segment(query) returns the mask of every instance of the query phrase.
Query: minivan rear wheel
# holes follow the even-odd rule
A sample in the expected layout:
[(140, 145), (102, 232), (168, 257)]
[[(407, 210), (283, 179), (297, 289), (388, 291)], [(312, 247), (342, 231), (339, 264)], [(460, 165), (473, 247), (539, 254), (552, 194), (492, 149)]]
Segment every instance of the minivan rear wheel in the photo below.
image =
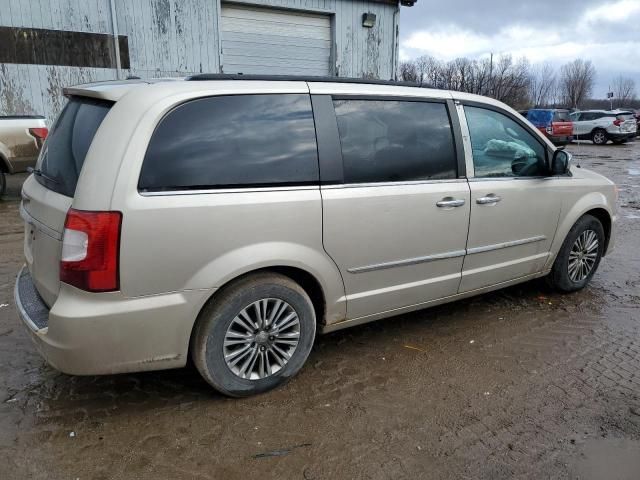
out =
[(279, 274), (264, 272), (245, 277), (226, 287), (205, 306), (198, 319), (191, 340), (191, 353), (195, 366), (206, 381), (223, 394), (235, 397), (243, 397), (264, 392), (282, 385), (300, 370), (310, 353), (315, 336), (316, 324), (315, 312), (311, 300), (305, 290), (288, 277)]
[(563, 292), (572, 292), (584, 288), (589, 282), (595, 273), (598, 267), (604, 252), (605, 239), (604, 228), (598, 219), (590, 215), (585, 215), (576, 222), (567, 235), (559, 252), (547, 280), (550, 286)]
[(596, 129), (592, 134), (592, 140), (594, 144), (599, 145), (604, 145), (608, 142), (608, 137), (606, 131), (601, 129)]

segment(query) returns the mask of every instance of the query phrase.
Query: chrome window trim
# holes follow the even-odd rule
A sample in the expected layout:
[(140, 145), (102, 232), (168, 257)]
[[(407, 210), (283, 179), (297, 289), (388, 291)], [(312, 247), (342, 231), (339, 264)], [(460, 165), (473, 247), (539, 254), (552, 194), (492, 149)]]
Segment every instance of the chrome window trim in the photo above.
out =
[(546, 240), (548, 238), (544, 235), (537, 236), (523, 239), (506, 242), (478, 247), (475, 247), (467, 249), (467, 253), (468, 255), (487, 252), (496, 250), (538, 242)]
[(320, 187), (324, 190), (329, 189), (354, 188), (400, 186), (424, 185), (433, 184), (462, 183), (467, 183), (467, 178), (456, 178), (454, 179), (422, 180), (414, 181), (386, 182), (353, 183), (323, 185)]
[(139, 194), (144, 197), (166, 196), (183, 195), (193, 195), (216, 194), (243, 193), (264, 193), (269, 192), (292, 191), (320, 190), (320, 185), (310, 185), (312, 186), (263, 187), (250, 187), (228, 188), (193, 189), (179, 190), (153, 191), (138, 191)]
[(475, 182), (498, 181), (509, 181), (516, 180), (520, 181), (525, 180), (552, 180), (560, 178), (568, 178), (564, 176), (514, 176), (512, 177), (476, 177), (468, 179), (469, 182)]
[(354, 267), (346, 270), (350, 273), (355, 274), (398, 267), (401, 266), (407, 266), (430, 262), (445, 259), (455, 258), (464, 256), (466, 252), (465, 250), (459, 250), (455, 251), (447, 252), (441, 254), (437, 254), (426, 256), (413, 258), (402, 260), (370, 265), (359, 267)]
[(466, 176), (469, 180), (475, 176), (475, 170), (473, 160), (472, 144), (471, 143), (469, 130), (464, 109), (464, 105), (459, 101), (455, 101), (457, 113), (462, 134), (462, 139), (464, 151), (466, 172)]

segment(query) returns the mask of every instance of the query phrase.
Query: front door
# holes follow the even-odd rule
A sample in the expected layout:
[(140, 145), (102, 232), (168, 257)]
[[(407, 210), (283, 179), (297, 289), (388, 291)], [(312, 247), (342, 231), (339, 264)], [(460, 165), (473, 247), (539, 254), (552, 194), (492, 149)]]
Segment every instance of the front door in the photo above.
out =
[(460, 280), (469, 220), (469, 190), (467, 180), (458, 177), (452, 130), (445, 102), (335, 98), (333, 102), (341, 145), (344, 182), (338, 185), (324, 185), (321, 190), (323, 202), (323, 240), (326, 251), (334, 259), (343, 276), (347, 297), (347, 316), (351, 319), (382, 313), (456, 294)]
[(468, 128), (472, 152), (473, 172), (469, 179), (471, 194), (471, 205), (469, 235), (460, 288), (460, 292), (466, 292), (531, 275), (541, 271), (548, 257), (560, 214), (561, 204), (554, 192), (554, 180), (548, 177), (547, 149), (543, 142), (516, 119), (492, 109), (467, 105), (463, 108)]

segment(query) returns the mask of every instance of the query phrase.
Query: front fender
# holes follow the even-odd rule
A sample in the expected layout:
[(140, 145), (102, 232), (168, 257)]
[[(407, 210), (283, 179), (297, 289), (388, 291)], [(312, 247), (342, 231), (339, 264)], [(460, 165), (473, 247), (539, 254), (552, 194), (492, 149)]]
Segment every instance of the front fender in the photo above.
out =
[(606, 211), (611, 219), (611, 236), (608, 250), (611, 250), (613, 243), (613, 235), (615, 219), (615, 212), (606, 195), (601, 192), (589, 192), (578, 199), (571, 207), (566, 214), (562, 215), (551, 248), (549, 258), (546, 263), (545, 268), (547, 270), (551, 268), (560, 249), (568, 233), (573, 226), (583, 215), (592, 210), (597, 209), (601, 209)]
[(192, 278), (189, 284), (195, 286), (209, 285), (213, 288), (219, 288), (235, 278), (255, 270), (272, 267), (293, 267), (305, 271), (313, 276), (318, 282), (323, 290), (326, 306), (326, 323), (331, 324), (345, 319), (346, 313), (345, 291), (343, 281), (339, 271), (334, 263), (324, 251), (320, 252), (305, 245), (287, 242), (265, 242), (245, 246), (232, 250), (204, 265)]

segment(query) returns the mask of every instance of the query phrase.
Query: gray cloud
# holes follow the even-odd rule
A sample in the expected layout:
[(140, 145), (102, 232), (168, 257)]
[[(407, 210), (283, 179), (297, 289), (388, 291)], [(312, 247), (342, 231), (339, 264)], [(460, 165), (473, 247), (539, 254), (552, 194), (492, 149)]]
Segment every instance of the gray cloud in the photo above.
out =
[(621, 73), (640, 78), (640, 0), (523, 0), (451, 0), (447, 2), (434, 2), (430, 0), (418, 0), (415, 7), (401, 9), (401, 58), (411, 58), (427, 54), (446, 60), (461, 56), (476, 58), (491, 53), (508, 53), (529, 58), (533, 63), (548, 61), (557, 66), (576, 57), (591, 59), (598, 70), (596, 96), (603, 96), (612, 78)]

